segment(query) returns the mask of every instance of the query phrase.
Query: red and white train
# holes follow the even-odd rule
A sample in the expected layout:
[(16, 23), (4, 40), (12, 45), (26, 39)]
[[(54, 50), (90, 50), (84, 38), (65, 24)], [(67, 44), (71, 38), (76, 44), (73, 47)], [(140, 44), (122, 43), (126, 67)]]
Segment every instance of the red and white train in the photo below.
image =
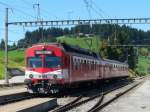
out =
[(56, 43), (57, 44), (40, 44), (34, 45), (26, 50), (26, 63), (25, 78), (25, 82), (28, 86), (28, 89), (30, 93), (52, 93), (57, 92), (61, 89), (67, 87), (79, 84), (81, 83), (92, 82), (99, 80), (104, 79), (119, 77), (127, 77), (128, 75), (128, 64), (117, 61), (105, 59), (103, 59), (97, 54), (93, 52), (89, 52), (88, 50), (82, 49), (74, 46), (70, 46), (64, 43), (60, 44)]

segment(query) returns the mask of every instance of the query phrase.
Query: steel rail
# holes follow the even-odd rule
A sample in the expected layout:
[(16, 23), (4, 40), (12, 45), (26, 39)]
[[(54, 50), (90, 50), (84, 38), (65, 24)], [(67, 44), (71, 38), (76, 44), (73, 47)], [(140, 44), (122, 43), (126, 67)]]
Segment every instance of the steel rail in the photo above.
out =
[[(86, 103), (90, 101), (95, 99), (96, 98), (100, 97), (100, 100), (103, 100), (104, 96), (102, 96), (111, 92), (121, 88), (127, 85), (127, 84), (124, 85), (122, 85), (109, 90), (108, 90), (105, 92), (101, 94), (102, 93), (98, 94), (97, 94), (85, 100), (77, 102), (78, 103), (74, 102), (76, 103), (71, 103), (71, 106), (69, 102), (69, 105), (68, 103), (66, 107), (66, 105), (62, 107), (60, 108), (62, 109), (58, 109), (51, 112), (64, 112), (72, 109), (76, 107)], [(99, 103), (101, 102), (103, 101), (99, 101)], [(98, 105), (98, 104), (97, 103), (97, 105)]]
[(0, 103), (0, 105), (6, 105), (7, 104), (16, 102), (21, 101), (27, 99), (29, 99), (37, 97), (39, 95), (31, 94), (25, 94), (22, 96), (18, 96), (17, 98), (17, 96), (13, 98), (4, 98)]
[(65, 110), (65, 108), (70, 106), (82, 99), (83, 96), (82, 95), (76, 98), (76, 99), (65, 105), (57, 109), (56, 109), (53, 111), (51, 112), (59, 112), (63, 110)]
[[(114, 97), (108, 101), (103, 104), (98, 106), (99, 105), (94, 106), (93, 108), (88, 111), (89, 112), (96, 112), (101, 110), (105, 107), (111, 103), (125, 94), (132, 90), (136, 87), (142, 83), (144, 82), (142, 81), (134, 85), (128, 89), (123, 92), (119, 92), (121, 93), (115, 95), (115, 97)], [(104, 96), (108, 94), (107, 92), (103, 94), (105, 95)], [(101, 101), (101, 103), (102, 103), (102, 102)]]

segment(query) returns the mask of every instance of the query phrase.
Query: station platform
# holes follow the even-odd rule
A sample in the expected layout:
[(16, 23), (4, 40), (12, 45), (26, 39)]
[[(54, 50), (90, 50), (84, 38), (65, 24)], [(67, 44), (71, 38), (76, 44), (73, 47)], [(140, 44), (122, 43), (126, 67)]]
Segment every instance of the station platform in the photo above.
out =
[(150, 112), (150, 77), (149, 79), (145, 79), (147, 80), (141, 85), (127, 94), (117, 100), (109, 105), (104, 109), (100, 112)]
[(5, 83), (5, 80), (0, 80), (0, 98), (2, 96), (14, 94), (25, 92), (27, 92), (26, 86), (24, 84), (24, 76), (17, 76), (15, 77), (14, 77), (10, 79), (9, 80), (9, 85), (8, 87)]
[(52, 98), (32, 98), (34, 99), (30, 99), (21, 101), (14, 103), (1, 106), (0, 107), (0, 112), (48, 112), (48, 110), (57, 106), (57, 100)]
[(27, 88), (26, 90), (25, 86), (19, 86), (17, 87), (12, 87), (0, 89), (0, 98), (2, 96), (15, 94), (20, 93), (27, 92)]
[[(9, 80), (9, 84), (19, 84), (24, 83), (24, 81), (25, 77), (23, 76), (15, 76), (10, 79)], [(4, 85), (5, 84), (5, 80), (0, 80), (0, 85)]]

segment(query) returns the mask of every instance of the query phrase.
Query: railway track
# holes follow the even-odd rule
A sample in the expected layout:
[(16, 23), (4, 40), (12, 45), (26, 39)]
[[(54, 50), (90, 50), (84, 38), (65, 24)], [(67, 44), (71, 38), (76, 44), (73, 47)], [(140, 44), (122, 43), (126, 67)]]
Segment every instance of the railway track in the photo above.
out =
[(24, 93), (19, 93), (10, 95), (2, 96), (0, 98), (1, 98), (0, 101), (0, 112), (2, 111), (3, 112), (17, 112), (15, 111), (20, 112), (40, 112), (44, 110), (44, 112), (48, 111), (49, 109), (53, 109), (57, 107), (57, 99), (55, 98), (51, 98), (51, 96), (47, 95), (34, 94), (30, 94), (26, 92), (22, 92)]
[(129, 91), (138, 86), (141, 82), (138, 82), (140, 83), (134, 85), (130, 88), (125, 91), (115, 95), (114, 99), (112, 99), (109, 101), (105, 103), (103, 103), (103, 101), (105, 97), (105, 95), (106, 95), (118, 89), (120, 89), (130, 84), (121, 85), (111, 89), (107, 90), (102, 93), (99, 93), (91, 97), (84, 100), (82, 100), (83, 96), (80, 96), (76, 98), (76, 99), (69, 103), (57, 109), (56, 109), (53, 111), (51, 112), (62, 112), (71, 110), (77, 107), (87, 103), (90, 101), (95, 100), (93, 99), (99, 98), (98, 102), (89, 110), (87, 111), (90, 112), (95, 112), (102, 109), (103, 108), (112, 102), (116, 99), (120, 97)]
[[(115, 87), (111, 88), (112, 87), (109, 87), (105, 90), (104, 91), (102, 94), (101, 91), (98, 91), (98, 93), (94, 95), (90, 96), (90, 98), (85, 98), (85, 97), (89, 91), (89, 90), (87, 90), (83, 92), (76, 92), (78, 93), (77, 98), (76, 98), (72, 101), (71, 102), (66, 104), (66, 105), (59, 107), (57, 107), (57, 109), (51, 111), (54, 112), (61, 112), (68, 111), (80, 106), (89, 102), (95, 99), (99, 99), (97, 103), (90, 109), (89, 108), (88, 112), (94, 112), (98, 111), (102, 109), (108, 105), (115, 100), (123, 95), (137, 86), (142, 82), (140, 82), (138, 83), (125, 91), (119, 93), (115, 95), (115, 97), (106, 102), (103, 102), (107, 94), (108, 94), (116, 90), (124, 87), (128, 85), (130, 84), (128, 83), (132, 83), (131, 82), (127, 83), (123, 83), (122, 85), (117, 86), (116, 87), (117, 83), (113, 85), (115, 85)], [(8, 97), (1, 99), (0, 100), (0, 105), (10, 104), (15, 102), (22, 101), (24, 100), (38, 97), (40, 95), (30, 94), (29, 94), (25, 92), (23, 94), (22, 92), (22, 96), (20, 92), (19, 94), (21, 95), (17, 95), (16, 93), (16, 97)], [(80, 93), (83, 95), (79, 95)], [(95, 90), (93, 89), (94, 90), (90, 90), (91, 91)]]
[(122, 92), (115, 94), (114, 97), (107, 101), (102, 104), (102, 102), (106, 96), (106, 95), (110, 93), (111, 92), (106, 92), (102, 95), (103, 99), (100, 98), (100, 99), (96, 104), (95, 106), (91, 108), (88, 112), (96, 112), (101, 110), (107, 106), (111, 103), (116, 100), (122, 96), (136, 87), (142, 83), (142, 81), (140, 82), (136, 84), (135, 84), (129, 88)]
[(27, 92), (23, 92), (23, 93), (14, 94), (11, 96), (12, 95), (7, 96), (3, 96), (0, 100), (0, 105), (3, 105), (16, 102), (24, 100), (34, 98), (38, 96), (34, 94), (28, 94)]

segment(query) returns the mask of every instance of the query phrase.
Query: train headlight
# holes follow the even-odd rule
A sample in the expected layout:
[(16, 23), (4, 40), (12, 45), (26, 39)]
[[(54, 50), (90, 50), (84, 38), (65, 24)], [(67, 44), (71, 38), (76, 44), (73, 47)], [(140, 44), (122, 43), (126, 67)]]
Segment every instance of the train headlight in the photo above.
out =
[(33, 78), (33, 74), (31, 74), (30, 73), (29, 78)]
[(53, 78), (56, 79), (57, 77), (57, 75), (53, 75)]

